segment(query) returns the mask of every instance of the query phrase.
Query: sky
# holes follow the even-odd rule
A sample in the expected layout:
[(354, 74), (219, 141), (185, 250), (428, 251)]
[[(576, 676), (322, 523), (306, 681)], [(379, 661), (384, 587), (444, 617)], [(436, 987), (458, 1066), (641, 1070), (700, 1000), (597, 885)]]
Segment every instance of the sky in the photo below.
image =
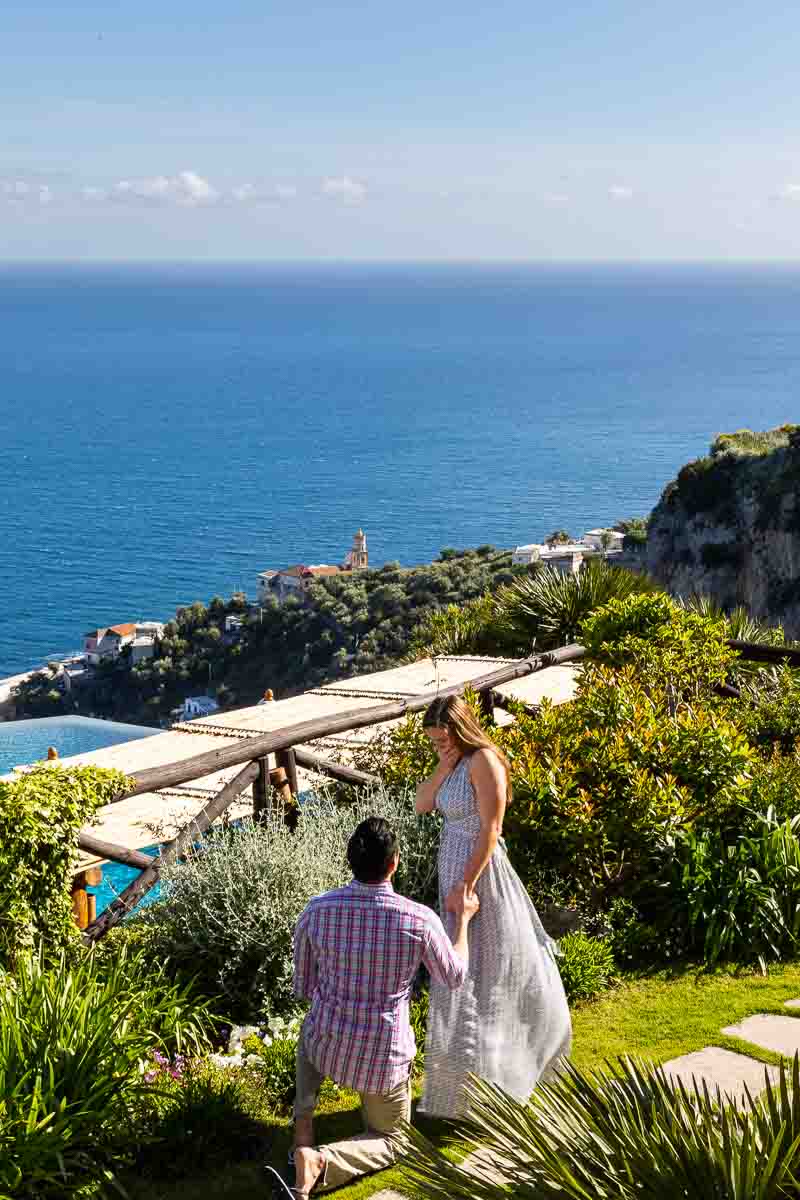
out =
[(277, 3), (272, 0), (103, 0), (4, 0), (0, 14), (0, 260), (400, 260), (577, 261), (796, 260), (800, 258), (800, 117), (796, 101), (800, 8), (796, 3), (707, 0), (645, 6), (638, 0), (543, 3), (538, 0), (431, 0)]

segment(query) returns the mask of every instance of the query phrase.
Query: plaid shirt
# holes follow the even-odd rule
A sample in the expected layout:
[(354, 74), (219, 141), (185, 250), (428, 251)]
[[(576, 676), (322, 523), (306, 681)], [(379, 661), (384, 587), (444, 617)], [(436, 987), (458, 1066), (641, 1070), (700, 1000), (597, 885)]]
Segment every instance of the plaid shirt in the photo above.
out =
[(464, 963), (455, 953), (438, 916), (433, 911), (396, 893), (389, 882), (367, 886), (354, 880), (347, 886), (312, 899), (300, 917), (295, 932), (295, 995), (313, 1002), (303, 1028), (304, 1051), (318, 1070), (338, 1083), (363, 1093), (386, 1094), (407, 1078), (417, 1048), (409, 1020), (409, 991), (420, 963), (424, 963), (434, 980), (453, 989), (461, 985), (467, 973)]

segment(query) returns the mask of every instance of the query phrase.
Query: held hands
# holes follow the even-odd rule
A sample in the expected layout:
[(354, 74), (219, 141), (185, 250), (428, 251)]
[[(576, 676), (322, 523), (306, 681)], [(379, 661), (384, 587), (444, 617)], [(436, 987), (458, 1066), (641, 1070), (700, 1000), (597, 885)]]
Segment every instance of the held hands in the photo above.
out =
[(463, 915), (468, 922), (477, 912), (480, 906), (477, 894), (472, 890), (468, 890), (466, 885), (463, 881), (452, 887), (445, 900), (445, 910), (458, 915)]

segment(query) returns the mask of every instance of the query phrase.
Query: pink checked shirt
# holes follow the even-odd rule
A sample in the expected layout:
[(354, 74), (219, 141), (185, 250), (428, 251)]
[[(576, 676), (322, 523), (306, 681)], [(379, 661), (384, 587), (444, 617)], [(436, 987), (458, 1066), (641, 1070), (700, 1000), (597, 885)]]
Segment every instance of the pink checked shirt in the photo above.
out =
[(390, 883), (368, 885), (353, 881), (347, 886), (312, 899), (300, 917), (295, 932), (295, 992), (298, 998), (312, 1001), (303, 1029), (305, 1053), (321, 1073), (359, 1092), (386, 1094), (408, 1077), (416, 1046), (409, 1020), (409, 999), (412, 982), (420, 963), (424, 963), (434, 980), (453, 989), (461, 985), (466, 975), (465, 965), (455, 952), (438, 916), (431, 910), (396, 893)]

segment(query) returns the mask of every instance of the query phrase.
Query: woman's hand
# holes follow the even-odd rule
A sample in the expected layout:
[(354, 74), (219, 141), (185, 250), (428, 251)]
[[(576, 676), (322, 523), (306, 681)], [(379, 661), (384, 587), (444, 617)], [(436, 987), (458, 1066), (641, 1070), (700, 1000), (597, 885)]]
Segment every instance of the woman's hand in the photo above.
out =
[(465, 900), (468, 907), (473, 908), (477, 899), (473, 890), (468, 888), (465, 882), (461, 881), (452, 888), (445, 899), (445, 911), (459, 914), (463, 912), (465, 908)]
[(460, 751), (455, 743), (451, 741), (450, 743), (442, 747), (438, 750), (440, 766), (448, 773), (455, 769), (462, 756)]

